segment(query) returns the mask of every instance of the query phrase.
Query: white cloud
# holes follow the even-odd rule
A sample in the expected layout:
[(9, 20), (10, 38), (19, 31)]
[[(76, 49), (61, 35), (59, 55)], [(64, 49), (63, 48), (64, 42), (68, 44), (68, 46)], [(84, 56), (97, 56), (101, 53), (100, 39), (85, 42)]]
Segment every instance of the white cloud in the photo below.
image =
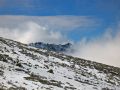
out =
[(84, 28), (94, 27), (98, 26), (100, 23), (100, 21), (92, 17), (82, 16), (11, 16), (3, 15), (5, 16), (0, 16), (0, 27), (7, 27), (11, 28), (19, 26), (18, 25), (23, 23), (32, 21), (42, 26), (48, 27), (49, 29), (56, 30), (72, 30), (72, 29), (80, 27), (81, 28), (86, 27)]
[(0, 16), (0, 36), (2, 37), (9, 38), (15, 40), (17, 40), (24, 43), (34, 42), (39, 41), (51, 43), (63, 43), (68, 41), (67, 36), (66, 36), (63, 34), (65, 30), (67, 31), (71, 30), (75, 30), (75, 28), (82, 27), (90, 27), (98, 25), (97, 20), (91, 17), (79, 16), (18, 16), (2, 15), (4, 16)]
[[(110, 28), (102, 37), (94, 38), (92, 40), (88, 41), (85, 40), (87, 39), (84, 39), (80, 42), (76, 44), (78, 45), (74, 45), (74, 50), (76, 50), (72, 53), (70, 54), (73, 56), (75, 56), (86, 59), (91, 60), (102, 63), (115, 66), (120, 67), (120, 28), (119, 26), (118, 31), (115, 35), (112, 35), (111, 30)], [(114, 33), (114, 30), (113, 31)]]
[(56, 31), (57, 32), (49, 30), (45, 27), (41, 26), (38, 24), (34, 22), (25, 22), (27, 23), (23, 23), (18, 26), (15, 28), (9, 29), (11, 28), (0, 28), (0, 36), (3, 37), (19, 41), (25, 43), (37, 42), (38, 41), (50, 43), (63, 43), (67, 41), (66, 37), (63, 36), (63, 34), (62, 36), (60, 32)]

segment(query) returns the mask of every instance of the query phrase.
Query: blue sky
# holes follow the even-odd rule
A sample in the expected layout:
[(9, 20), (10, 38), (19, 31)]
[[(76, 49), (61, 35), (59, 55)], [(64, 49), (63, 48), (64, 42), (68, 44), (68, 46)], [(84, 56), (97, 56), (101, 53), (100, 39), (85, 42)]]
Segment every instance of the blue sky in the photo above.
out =
[[(106, 30), (106, 28), (110, 27), (114, 27), (119, 21), (120, 17), (120, 0), (0, 0), (0, 14), (3, 15), (17, 15), (34, 16), (51, 16), (64, 15), (81, 16), (86, 16), (93, 17), (101, 23), (97, 26), (90, 28), (75, 28), (76, 31), (73, 30), (66, 33), (67, 37), (71, 39), (76, 41), (82, 38), (83, 37), (88, 37), (88, 38), (103, 34)], [(97, 21), (96, 23), (98, 23)]]

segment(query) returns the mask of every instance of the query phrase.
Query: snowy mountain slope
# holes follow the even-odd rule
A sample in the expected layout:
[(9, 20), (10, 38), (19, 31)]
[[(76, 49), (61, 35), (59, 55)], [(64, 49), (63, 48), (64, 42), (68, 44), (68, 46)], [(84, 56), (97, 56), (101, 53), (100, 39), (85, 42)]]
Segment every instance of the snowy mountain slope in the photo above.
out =
[(54, 52), (49, 51), (41, 49), (34, 48), (18, 42), (3, 38), (0, 38), (0, 90), (120, 90), (120, 68), (115, 67), (86, 60), (73, 57)]

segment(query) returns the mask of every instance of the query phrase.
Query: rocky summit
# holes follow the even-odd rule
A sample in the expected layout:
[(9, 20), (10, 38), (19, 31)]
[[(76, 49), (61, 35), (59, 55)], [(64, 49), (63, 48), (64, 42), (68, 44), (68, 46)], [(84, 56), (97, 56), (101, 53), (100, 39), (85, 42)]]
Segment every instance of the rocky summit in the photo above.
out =
[(37, 48), (44, 49), (51, 51), (63, 53), (69, 51), (71, 46), (73, 45), (71, 43), (61, 44), (56, 45), (58, 44), (52, 44), (40, 42), (35, 42), (37, 43), (30, 43), (29, 46), (32, 46)]

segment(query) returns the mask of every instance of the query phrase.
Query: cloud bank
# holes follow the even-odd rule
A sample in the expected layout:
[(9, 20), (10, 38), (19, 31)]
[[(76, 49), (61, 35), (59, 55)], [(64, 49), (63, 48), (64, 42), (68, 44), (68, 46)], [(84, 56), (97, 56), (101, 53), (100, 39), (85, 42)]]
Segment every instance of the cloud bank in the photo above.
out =
[(98, 22), (100, 21), (92, 17), (86, 16), (66, 16), (68, 15), (62, 16), (18, 16), (2, 15), (4, 16), (0, 16), (0, 27), (5, 27), (12, 28), (16, 27), (20, 24), (27, 22), (31, 22), (31, 21), (36, 23), (42, 26), (47, 27), (50, 29), (56, 30), (60, 29), (58, 30), (62, 30), (63, 28), (64, 32), (66, 30), (72, 30), (72, 29), (80, 27), (80, 28), (85, 27), (85, 28), (94, 27), (98, 25), (99, 25), (100, 22)]
[(92, 18), (93, 17), (77, 16), (16, 16), (2, 15), (4, 16), (0, 16), (0, 36), (3, 37), (19, 41), (25, 43), (37, 42), (38, 41), (50, 43), (58, 43), (56, 44), (68, 42), (70, 40), (67, 37), (67, 35), (64, 35), (65, 30), (67, 33), (70, 30), (75, 30), (75, 28), (80, 28), (84, 27), (87, 28), (92, 27), (98, 25), (97, 21)]
[(74, 45), (73, 50), (74, 48), (74, 52), (70, 53), (70, 55), (86, 59), (102, 63), (115, 66), (118, 67), (120, 67), (120, 26), (117, 31), (119, 31), (113, 35), (114, 29), (112, 32), (111, 29), (107, 30), (107, 31), (104, 35), (100, 37), (94, 38), (88, 41), (85, 39), (84, 39), (78, 43)]
[(60, 32), (56, 31), (57, 32), (50, 30), (49, 30), (45, 27), (41, 26), (38, 24), (34, 22), (28, 22), (21, 24), (15, 28), (9, 29), (11, 28), (0, 28), (0, 36), (3, 37), (11, 39), (22, 42), (23, 43), (28, 43), (40, 41), (42, 42), (53, 43), (61, 43), (59, 42), (63, 43), (67, 41), (66, 37), (63, 36)]

